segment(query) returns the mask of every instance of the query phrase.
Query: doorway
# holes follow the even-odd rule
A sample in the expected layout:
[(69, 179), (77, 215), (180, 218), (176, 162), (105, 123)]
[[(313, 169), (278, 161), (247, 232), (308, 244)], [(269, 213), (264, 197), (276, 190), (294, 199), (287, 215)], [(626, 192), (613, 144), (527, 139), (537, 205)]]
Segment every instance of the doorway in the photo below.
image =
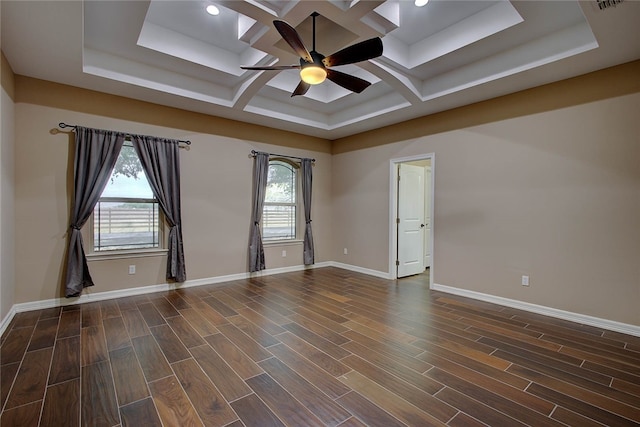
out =
[(395, 159), (390, 160), (390, 242), (389, 255), (390, 277), (394, 279), (424, 272), (429, 267), (429, 286), (433, 285), (433, 250), (434, 166), (435, 155), (432, 153)]

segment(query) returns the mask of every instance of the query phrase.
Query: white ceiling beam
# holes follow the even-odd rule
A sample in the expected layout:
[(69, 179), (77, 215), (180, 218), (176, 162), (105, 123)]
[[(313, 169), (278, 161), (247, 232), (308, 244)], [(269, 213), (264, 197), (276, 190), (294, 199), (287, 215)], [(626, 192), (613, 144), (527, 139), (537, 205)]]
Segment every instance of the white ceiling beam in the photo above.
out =
[(358, 65), (361, 67), (372, 74), (373, 74), (390, 86), (404, 98), (413, 105), (419, 105), (422, 101), (422, 97), (420, 92), (421, 82), (416, 79), (407, 76), (395, 70), (379, 61), (373, 60), (369, 60)]

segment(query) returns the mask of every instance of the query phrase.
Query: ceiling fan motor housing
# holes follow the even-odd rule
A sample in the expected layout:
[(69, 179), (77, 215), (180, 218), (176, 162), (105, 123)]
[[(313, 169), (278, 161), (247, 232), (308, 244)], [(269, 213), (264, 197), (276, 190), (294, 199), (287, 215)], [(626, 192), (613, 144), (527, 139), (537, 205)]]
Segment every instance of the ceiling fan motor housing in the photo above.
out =
[(321, 68), (325, 68), (325, 66), (322, 60), (326, 57), (325, 56), (314, 50), (313, 50), (309, 52), (313, 61), (314, 62), (309, 62), (304, 59), (305, 58), (300, 58), (300, 65), (303, 67), (311, 65), (315, 65), (321, 67)]
[(313, 62), (309, 62), (302, 58), (300, 60), (301, 69), (300, 74), (302, 80), (307, 83), (313, 85), (322, 83), (327, 78), (327, 71), (325, 66), (323, 63), (324, 56), (313, 49), (310, 53)]

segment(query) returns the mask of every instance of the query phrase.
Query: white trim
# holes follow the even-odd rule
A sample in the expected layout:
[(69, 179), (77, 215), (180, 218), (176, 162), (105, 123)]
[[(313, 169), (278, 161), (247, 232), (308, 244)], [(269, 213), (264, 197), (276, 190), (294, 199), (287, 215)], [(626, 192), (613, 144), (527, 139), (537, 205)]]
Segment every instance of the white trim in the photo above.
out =
[(573, 322), (640, 337), (640, 326), (600, 318), (539, 305), (478, 292), (439, 284), (433, 284), (430, 289), (434, 290), (496, 304), (556, 318)]
[[(4, 333), (14, 316), (20, 312), (92, 302), (182, 288), (193, 287), (221, 283), (253, 277), (258, 277), (325, 267), (334, 267), (356, 272), (388, 280), (394, 280), (389, 273), (332, 261), (327, 261), (308, 266), (302, 265), (270, 269), (255, 273), (240, 273), (222, 276), (190, 280), (180, 285), (174, 284), (162, 284), (112, 291), (101, 292), (93, 294), (89, 293), (91, 288), (86, 288), (83, 295), (76, 299), (59, 298), (18, 304), (14, 304), (0, 324), (0, 336)], [(633, 325), (566, 311), (496, 296), (458, 288), (432, 283), (430, 289), (519, 309), (548, 316), (640, 337), (640, 326)]]
[(431, 257), (431, 262), (429, 280), (430, 289), (434, 284), (434, 276), (435, 254), (434, 242), (435, 224), (434, 206), (435, 198), (435, 153), (430, 153), (398, 158), (390, 159), (389, 190), (389, 270), (388, 277), (393, 280), (397, 278), (397, 270), (396, 266), (397, 252), (397, 228), (395, 220), (396, 218), (398, 194), (397, 174), (397, 166), (402, 163), (431, 159), (431, 165), (430, 211), (431, 229), (430, 237)]
[(118, 298), (192, 287), (222, 283), (254, 277), (258, 277), (317, 268), (332, 266), (332, 262), (322, 262), (307, 266), (301, 265), (263, 270), (262, 272), (250, 273), (246, 272), (222, 276), (189, 280), (181, 284), (173, 283), (172, 284), (166, 283), (126, 289), (92, 293), (93, 287), (85, 288), (82, 295), (78, 298), (57, 298), (24, 303), (14, 304), (7, 315), (0, 324), (0, 336), (4, 333), (16, 313), (56, 307), (81, 304)]
[(339, 268), (356, 272), (376, 277), (389, 280), (394, 280), (389, 273), (366, 268), (348, 264), (345, 264), (338, 262), (333, 261), (328, 264), (333, 267)]
[(128, 250), (117, 250), (111, 251), (93, 252), (86, 254), (87, 262), (91, 262), (121, 259), (128, 259), (150, 257), (168, 256), (168, 249), (164, 248), (148, 248), (150, 249)]
[(299, 246), (303, 244), (305, 240), (295, 239), (291, 239), (289, 240), (283, 239), (281, 240), (263, 240), (263, 246), (266, 247), (289, 246)]
[(0, 336), (4, 333), (6, 329), (9, 325), (16, 313), (16, 307), (14, 304), (4, 318), (0, 323)]

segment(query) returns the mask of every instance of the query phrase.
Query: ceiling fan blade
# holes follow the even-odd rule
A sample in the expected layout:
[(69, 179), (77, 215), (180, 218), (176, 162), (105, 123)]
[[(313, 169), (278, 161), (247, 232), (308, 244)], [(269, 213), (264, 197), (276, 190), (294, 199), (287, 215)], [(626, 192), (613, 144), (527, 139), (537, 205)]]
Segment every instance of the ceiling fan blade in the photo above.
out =
[(291, 97), (297, 96), (299, 95), (303, 95), (307, 92), (311, 85), (301, 80), (300, 82), (291, 95)]
[(382, 55), (383, 49), (383, 45), (380, 38), (376, 37), (347, 47), (323, 59), (323, 62), (326, 67), (336, 66), (350, 64), (375, 58)]
[(299, 65), (284, 65), (280, 66), (243, 66), (239, 67), (242, 69), (249, 70), (275, 70), (277, 71), (282, 70), (295, 69), (299, 69), (302, 67)]
[(303, 43), (296, 30), (286, 22), (278, 20), (274, 20), (273, 23), (275, 27), (283, 38), (301, 58), (308, 62), (313, 62), (311, 55)]
[(353, 92), (360, 93), (364, 90), (372, 84), (367, 81), (357, 77), (341, 72), (331, 69), (327, 69), (327, 78), (342, 87)]

